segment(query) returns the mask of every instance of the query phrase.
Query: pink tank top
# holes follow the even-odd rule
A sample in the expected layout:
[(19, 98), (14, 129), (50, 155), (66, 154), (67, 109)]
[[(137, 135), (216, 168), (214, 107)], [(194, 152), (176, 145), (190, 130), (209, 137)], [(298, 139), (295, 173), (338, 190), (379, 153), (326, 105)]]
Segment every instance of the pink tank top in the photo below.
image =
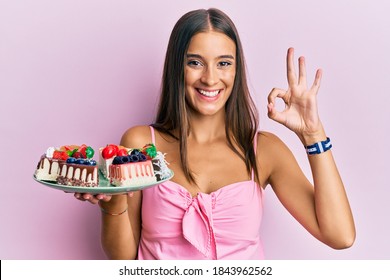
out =
[[(263, 207), (263, 191), (254, 180), (254, 174), (252, 169), (252, 179), (227, 185), (210, 194), (200, 193), (194, 197), (182, 186), (172, 181), (167, 181), (156, 186), (143, 190), (142, 205), (142, 226), (140, 242), (138, 252), (138, 259), (194, 259), (199, 260), (206, 259), (234, 259), (239, 260), (264, 259), (263, 250), (260, 235), (260, 229)], [(154, 131), (152, 127), (152, 140), (155, 144)], [(254, 143), (256, 149), (256, 136)]]

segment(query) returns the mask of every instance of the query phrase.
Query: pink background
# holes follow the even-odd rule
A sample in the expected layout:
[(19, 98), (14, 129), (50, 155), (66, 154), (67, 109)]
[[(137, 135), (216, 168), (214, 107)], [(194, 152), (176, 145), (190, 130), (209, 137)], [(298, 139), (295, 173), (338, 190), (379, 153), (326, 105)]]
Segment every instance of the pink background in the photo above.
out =
[(177, 19), (187, 11), (199, 8), (217, 7), (225, 11), (234, 20), (241, 35), (247, 60), (251, 90), (260, 110), (262, 129), (274, 132), (286, 142), (295, 154), (306, 174), (310, 176), (305, 154), (296, 136), (285, 128), (269, 120), (266, 115), (266, 96), (273, 87), (286, 87), (285, 56), (288, 47), (295, 46), (296, 56), (305, 55), (311, 82), (317, 66), (325, 70), (319, 95), (320, 113), (328, 134), (334, 143), (334, 154), (344, 180), (356, 221), (357, 237), (355, 245), (348, 250), (336, 251), (326, 247), (308, 234), (280, 204), (270, 188), (266, 189), (265, 214), (262, 232), (267, 259), (390, 259), (390, 223), (388, 218), (390, 189), (388, 181), (389, 135), (390, 54), (389, 15), (390, 6), (387, 1), (221, 1), (155, 1), (37, 0), (33, 1), (3, 0), (0, 4), (0, 145), (1, 149), (0, 248), (0, 259), (106, 259), (99, 242), (100, 228), (100, 213), (96, 206), (77, 201), (72, 195), (48, 188), (34, 182), (32, 176), (39, 157), (50, 146), (85, 143), (94, 147), (100, 147), (112, 142), (118, 142), (123, 131), (132, 125), (152, 123), (155, 112), (165, 51), (170, 32)]

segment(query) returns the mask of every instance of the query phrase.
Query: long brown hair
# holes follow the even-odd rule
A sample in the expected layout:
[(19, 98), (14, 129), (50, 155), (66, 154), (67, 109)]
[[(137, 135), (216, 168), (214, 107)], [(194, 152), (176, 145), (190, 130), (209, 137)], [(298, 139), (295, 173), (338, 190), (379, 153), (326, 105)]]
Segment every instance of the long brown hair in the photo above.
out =
[(179, 19), (172, 31), (169, 41), (165, 59), (162, 81), (160, 101), (155, 123), (152, 125), (158, 130), (168, 134), (177, 139), (180, 144), (181, 163), (186, 177), (190, 182), (197, 182), (188, 166), (187, 151), (187, 139), (190, 127), (187, 112), (187, 107), (185, 99), (184, 65), (186, 53), (191, 39), (195, 34), (211, 30), (220, 32), (232, 39), (236, 46), (236, 74), (233, 88), (230, 96), (225, 105), (226, 114), (225, 121), (225, 130), (230, 148), (245, 162), (249, 174), (253, 168), (255, 172), (255, 178), (259, 183), (255, 153), (253, 146), (254, 137), (258, 127), (258, 113), (249, 92), (246, 75), (246, 67), (241, 42), (235, 26), (231, 19), (224, 13), (217, 9), (201, 9), (188, 12)]

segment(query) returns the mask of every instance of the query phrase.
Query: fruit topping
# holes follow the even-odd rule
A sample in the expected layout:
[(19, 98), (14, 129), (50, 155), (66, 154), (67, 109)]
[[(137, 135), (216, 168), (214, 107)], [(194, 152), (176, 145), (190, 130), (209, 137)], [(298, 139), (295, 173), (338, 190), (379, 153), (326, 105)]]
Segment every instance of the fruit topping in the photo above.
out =
[(98, 164), (97, 163), (95, 160), (89, 159), (90, 160), (86, 160), (85, 164), (88, 165), (94, 166)]
[(113, 160), (112, 164), (116, 165), (121, 164), (127, 163), (131, 160), (126, 156), (116, 156)]
[(87, 147), (84, 143), (83, 146), (82, 144), (78, 150), (79, 154), (80, 152), (82, 156), (80, 157), (83, 158), (87, 158), (86, 151)]
[(86, 157), (89, 159), (93, 157), (94, 155), (94, 151), (89, 145), (86, 149)]
[(82, 158), (83, 158), (83, 156), (81, 152), (77, 151), (73, 153), (72, 156), (73, 157), (77, 159)]
[(141, 151), (148, 159), (150, 159), (154, 158), (157, 154), (157, 150), (154, 144), (148, 144), (144, 146)]
[(53, 152), (53, 159), (66, 160), (67, 160), (68, 156), (69, 157), (67, 153), (64, 151), (59, 151), (57, 150)]
[(58, 149), (61, 151), (73, 151), (78, 149), (80, 147), (77, 145), (64, 145), (66, 146), (62, 146)]
[(127, 150), (125, 149), (120, 149), (119, 151), (118, 149), (117, 156), (127, 156), (128, 154)]
[(77, 158), (75, 163), (77, 164), (84, 165), (86, 162), (86, 160), (82, 158), (78, 158), (78, 160)]
[(72, 150), (66, 150), (66, 154), (67, 153), (69, 157), (73, 157), (74, 154), (77, 150), (77, 148), (76, 148)]
[(139, 157), (139, 161), (146, 161), (147, 159), (147, 157), (143, 154), (141, 153), (137, 156)]
[(139, 159), (138, 155), (130, 155), (129, 157), (131, 162), (138, 162), (139, 160)]
[(76, 163), (76, 158), (72, 157), (70, 157), (65, 161), (68, 163), (72, 164)]
[(120, 156), (116, 156), (113, 160), (112, 164), (117, 165), (121, 164), (139, 162), (146, 161), (147, 159), (148, 158), (144, 155), (140, 153), (139, 155), (134, 155)]
[[(81, 159), (90, 159), (94, 156), (94, 151), (91, 147), (84, 144), (81, 146), (72, 145), (60, 146), (62, 147), (56, 149), (52, 147), (49, 148), (46, 153), (46, 156), (50, 158), (61, 160), (67, 160), (68, 158)], [(73, 163), (72, 159), (69, 160)]]
[(118, 150), (118, 146), (112, 144), (108, 144), (102, 151), (102, 157), (105, 159), (109, 159), (117, 155)]
[(87, 159), (79, 158), (69, 157), (66, 161), (66, 163), (71, 164), (88, 165), (94, 166), (98, 163), (95, 160), (91, 159)]

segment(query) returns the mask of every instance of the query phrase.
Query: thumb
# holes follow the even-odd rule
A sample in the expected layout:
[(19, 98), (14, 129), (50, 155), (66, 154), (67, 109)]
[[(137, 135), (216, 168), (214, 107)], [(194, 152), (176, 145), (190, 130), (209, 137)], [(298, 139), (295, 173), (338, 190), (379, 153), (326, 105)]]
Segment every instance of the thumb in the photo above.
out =
[(268, 113), (268, 117), (273, 120), (281, 124), (284, 124), (285, 119), (282, 113), (278, 112), (275, 107), (273, 103), (271, 102), (267, 105)]

